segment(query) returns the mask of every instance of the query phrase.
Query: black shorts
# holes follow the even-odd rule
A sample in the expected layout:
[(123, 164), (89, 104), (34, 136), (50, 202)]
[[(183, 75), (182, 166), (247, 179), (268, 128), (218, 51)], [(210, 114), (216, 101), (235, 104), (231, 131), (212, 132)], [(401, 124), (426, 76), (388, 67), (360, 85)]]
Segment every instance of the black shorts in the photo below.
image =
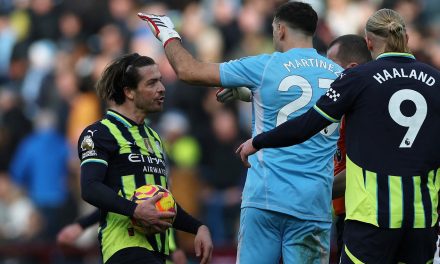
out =
[(151, 251), (141, 247), (130, 247), (118, 251), (109, 258), (105, 264), (165, 264), (165, 256), (159, 253)]
[(357, 263), (378, 264), (392, 264), (400, 262), (407, 264), (424, 264), (433, 259), (436, 250), (437, 232), (437, 226), (431, 228), (407, 229), (401, 228), (397, 229), (379, 228), (373, 225), (351, 220), (347, 220), (345, 223), (343, 239), (344, 241), (344, 246), (341, 257), (341, 264)]

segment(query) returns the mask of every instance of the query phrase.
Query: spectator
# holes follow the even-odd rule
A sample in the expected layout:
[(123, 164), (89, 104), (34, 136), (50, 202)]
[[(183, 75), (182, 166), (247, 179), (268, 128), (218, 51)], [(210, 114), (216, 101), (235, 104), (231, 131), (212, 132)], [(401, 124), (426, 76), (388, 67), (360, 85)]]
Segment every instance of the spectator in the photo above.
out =
[(69, 148), (66, 139), (55, 130), (55, 118), (54, 113), (46, 110), (41, 110), (36, 117), (35, 131), (22, 141), (15, 154), (11, 164), (10, 170), (13, 182), (26, 191), (31, 199), (43, 216), (44, 224), (44, 229), (42, 235), (42, 239), (54, 239), (57, 232), (69, 219), (75, 212), (75, 208), (69, 205), (69, 195), (67, 187), (67, 183), (69, 174), (68, 168)]
[(0, 241), (28, 241), (36, 238), (42, 228), (40, 215), (34, 205), (17, 186), (12, 183), (9, 175), (5, 172), (0, 172), (0, 222), (2, 223), (0, 226)]

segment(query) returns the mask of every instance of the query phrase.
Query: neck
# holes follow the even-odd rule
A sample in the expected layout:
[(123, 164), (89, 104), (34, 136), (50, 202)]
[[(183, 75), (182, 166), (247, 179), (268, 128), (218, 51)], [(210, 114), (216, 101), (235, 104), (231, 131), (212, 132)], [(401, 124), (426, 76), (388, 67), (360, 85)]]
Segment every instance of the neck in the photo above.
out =
[(385, 52), (386, 43), (385, 39), (374, 34), (370, 32), (366, 32), (366, 37), (367, 45), (368, 45), (373, 59), (375, 59), (381, 54)]
[(301, 36), (297, 35), (301, 33), (296, 33), (298, 34), (293, 34), (290, 36), (286, 37), (286, 40), (281, 43), (281, 51), (284, 52), (294, 48), (313, 48), (312, 36), (306, 36), (301, 34)]
[(371, 52), (373, 60), (374, 59), (375, 59), (380, 55), (383, 53), (384, 53), (385, 49), (373, 49)]
[(142, 124), (143, 123), (145, 118), (146, 118), (146, 114), (138, 110), (132, 103), (128, 102), (125, 102), (121, 105), (111, 104), (110, 107), (112, 109), (123, 115), (138, 124)]

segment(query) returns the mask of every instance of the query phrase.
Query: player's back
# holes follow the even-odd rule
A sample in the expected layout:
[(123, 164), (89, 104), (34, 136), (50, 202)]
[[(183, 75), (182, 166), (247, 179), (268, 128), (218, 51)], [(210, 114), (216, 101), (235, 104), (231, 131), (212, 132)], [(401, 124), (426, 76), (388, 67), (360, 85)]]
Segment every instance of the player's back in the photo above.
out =
[(438, 136), (440, 132), (440, 73), (436, 69), (415, 60), (402, 57), (384, 57), (374, 62), (362, 65), (355, 69), (355, 73), (363, 78), (355, 83), (358, 87), (360, 94), (354, 103), (355, 109), (346, 115), (347, 121), (347, 153), (351, 160), (361, 165), (368, 170), (396, 175), (419, 175), (440, 166), (440, 140)]
[(347, 179), (347, 189), (346, 196), (347, 218), (389, 228), (433, 226), (437, 219), (436, 209), (438, 202), (440, 167), (440, 114), (440, 72), (425, 64), (418, 62), (410, 54), (384, 54), (375, 61), (358, 67), (347, 73), (347, 82), (352, 78), (351, 87), (347, 88), (353, 92), (350, 110), (346, 115)]
[[(299, 218), (326, 221), (330, 221), (330, 211), (331, 187), (333, 179), (333, 157), (338, 136), (337, 123), (303, 143), (290, 147), (274, 149), (263, 149), (249, 158), (252, 166), (249, 170), (243, 197), (242, 207), (248, 206), (277, 211), (295, 216)], [(320, 55), (313, 49), (292, 49), (283, 53), (274, 53), (268, 60), (261, 78), (260, 86), (253, 89), (254, 100), (253, 104), (254, 118), (254, 135), (270, 130), (289, 119), (299, 116), (312, 107), (320, 96), (324, 94), (343, 69), (336, 64)]]

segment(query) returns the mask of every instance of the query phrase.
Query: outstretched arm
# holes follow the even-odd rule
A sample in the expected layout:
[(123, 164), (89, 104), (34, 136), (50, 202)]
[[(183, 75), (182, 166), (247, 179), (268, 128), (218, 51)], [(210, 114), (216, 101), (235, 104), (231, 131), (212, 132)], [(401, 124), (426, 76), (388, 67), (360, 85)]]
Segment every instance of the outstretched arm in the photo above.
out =
[(215, 63), (207, 63), (198, 61), (181, 45), (180, 36), (174, 29), (174, 25), (169, 17), (160, 15), (138, 13), (138, 17), (143, 20), (146, 21), (153, 34), (163, 43), (166, 55), (169, 61), (179, 78), (181, 80), (191, 84), (210, 86), (221, 86), (220, 79), (219, 64)]
[(181, 42), (177, 40), (173, 40), (168, 43), (165, 47), (165, 52), (168, 59), (179, 79), (186, 82), (190, 84), (198, 85), (213, 86), (221, 86), (219, 64), (217, 63), (211, 63), (201, 62), (197, 60), (182, 46)]
[(285, 122), (272, 130), (262, 133), (253, 138), (249, 139), (238, 147), (236, 153), (240, 155), (242, 161), (246, 167), (250, 167), (248, 160), (248, 156), (253, 154), (262, 148), (273, 148), (286, 147), (302, 143), (317, 133), (331, 123), (312, 108), (305, 113), (305, 114)]

